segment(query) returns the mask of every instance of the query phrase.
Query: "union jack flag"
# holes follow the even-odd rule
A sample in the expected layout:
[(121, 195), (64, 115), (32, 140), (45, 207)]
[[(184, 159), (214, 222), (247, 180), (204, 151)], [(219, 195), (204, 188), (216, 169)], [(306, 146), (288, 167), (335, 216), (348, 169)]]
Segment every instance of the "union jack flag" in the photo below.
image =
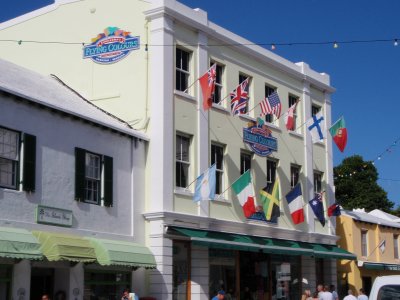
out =
[(248, 89), (249, 91), (249, 78), (246, 78), (243, 82), (239, 84), (237, 88), (232, 92), (230, 93), (231, 103), (231, 111), (233, 115), (237, 115), (246, 114), (247, 110), (247, 104), (249, 96)]
[(278, 118), (280, 117), (281, 111), (281, 103), (278, 95), (276, 91), (275, 90), (272, 94), (267, 97), (260, 103), (261, 111), (261, 116), (269, 114), (273, 114)]

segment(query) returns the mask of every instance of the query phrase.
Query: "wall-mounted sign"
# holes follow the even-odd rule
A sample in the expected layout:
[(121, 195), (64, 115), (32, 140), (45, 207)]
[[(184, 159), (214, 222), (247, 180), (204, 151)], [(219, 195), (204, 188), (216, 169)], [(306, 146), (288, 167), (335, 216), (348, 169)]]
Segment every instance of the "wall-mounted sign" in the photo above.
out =
[(269, 155), (273, 151), (277, 151), (278, 146), (277, 139), (272, 136), (272, 132), (267, 126), (262, 123), (254, 124), (256, 123), (249, 123), (249, 128), (243, 128), (243, 141), (247, 143), (250, 147), (257, 155), (265, 157)]
[(140, 48), (140, 38), (137, 36), (131, 36), (129, 32), (122, 30), (117, 27), (107, 27), (104, 32), (97, 35), (97, 37), (93, 38), (91, 45), (84, 46), (83, 51), (83, 58), (91, 58), (95, 62), (101, 64), (109, 64), (114, 63), (124, 58), (132, 51)]
[(73, 218), (73, 214), (71, 210), (67, 210), (58, 208), (51, 207), (39, 205), (36, 209), (36, 222), (42, 224), (58, 225), (59, 226), (71, 227), (72, 225)]

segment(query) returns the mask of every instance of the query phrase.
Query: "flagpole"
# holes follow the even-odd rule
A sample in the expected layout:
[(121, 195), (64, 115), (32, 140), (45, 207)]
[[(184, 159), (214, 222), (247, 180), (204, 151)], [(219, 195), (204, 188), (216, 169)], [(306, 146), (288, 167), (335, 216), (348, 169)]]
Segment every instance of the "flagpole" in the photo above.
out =
[(198, 81), (199, 81), (200, 77), (196, 79), (191, 85), (186, 88), (183, 92), (184, 93), (188, 92), (189, 89)]
[(241, 174), (232, 184), (221, 193), (219, 195), (215, 200), (219, 200), (225, 192), (231, 188), (232, 188), (232, 187), (240, 178), (243, 174)]

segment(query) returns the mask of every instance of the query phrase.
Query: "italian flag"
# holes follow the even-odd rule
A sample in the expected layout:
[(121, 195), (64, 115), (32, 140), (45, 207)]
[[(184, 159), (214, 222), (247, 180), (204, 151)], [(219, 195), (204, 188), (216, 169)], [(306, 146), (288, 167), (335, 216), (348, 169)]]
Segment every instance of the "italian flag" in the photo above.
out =
[(332, 136), (335, 143), (341, 152), (343, 152), (345, 147), (346, 147), (347, 141), (347, 130), (345, 124), (344, 118), (342, 116), (340, 119), (333, 124), (329, 130), (331, 135)]
[(254, 192), (250, 170), (248, 170), (243, 174), (233, 183), (232, 188), (238, 198), (239, 202), (243, 209), (244, 215), (248, 218), (256, 212), (255, 205), (255, 199)]

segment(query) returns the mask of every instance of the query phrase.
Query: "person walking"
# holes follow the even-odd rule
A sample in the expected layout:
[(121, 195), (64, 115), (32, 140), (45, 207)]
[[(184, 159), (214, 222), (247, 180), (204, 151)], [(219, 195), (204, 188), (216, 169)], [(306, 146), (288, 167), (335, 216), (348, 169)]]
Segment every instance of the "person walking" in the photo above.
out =
[(301, 300), (313, 300), (313, 297), (311, 295), (311, 291), (308, 289), (306, 289), (303, 294)]
[(333, 299), (334, 300), (339, 300), (339, 298), (338, 294), (335, 289), (335, 285), (331, 284), (330, 287), (330, 292), (332, 293)]
[(225, 298), (225, 292), (223, 290), (219, 290), (221, 291), (218, 291), (217, 295), (212, 298), (212, 300), (224, 300)]
[(348, 295), (343, 298), (343, 300), (357, 300), (357, 299), (353, 294), (353, 292), (350, 288), (348, 291)]
[(128, 290), (127, 288), (123, 290), (123, 294), (122, 295), (121, 300), (133, 300), (131, 296), (130, 297), (129, 288)]
[(358, 300), (368, 300), (368, 297), (365, 293), (365, 291), (362, 287), (361, 289), (360, 287), (359, 292)]
[(319, 294), (319, 300), (333, 300), (333, 296), (331, 292), (329, 290), (329, 286), (327, 285), (325, 285), (322, 292), (320, 293)]

